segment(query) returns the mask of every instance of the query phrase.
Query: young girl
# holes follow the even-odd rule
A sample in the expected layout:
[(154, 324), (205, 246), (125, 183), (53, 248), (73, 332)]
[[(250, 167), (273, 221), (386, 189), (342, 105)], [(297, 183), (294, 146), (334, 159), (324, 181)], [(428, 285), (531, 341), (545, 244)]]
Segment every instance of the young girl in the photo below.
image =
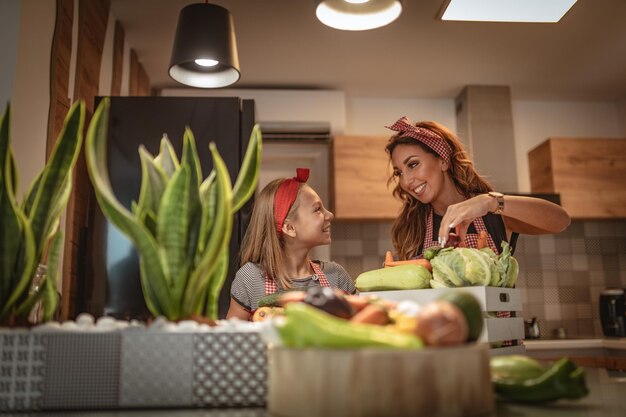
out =
[(570, 224), (570, 218), (563, 208), (545, 200), (529, 197), (506, 195), (496, 192), (477, 172), (457, 137), (443, 126), (434, 122), (422, 122), (414, 125), (404, 116), (388, 128), (396, 132), (390, 139), (386, 147), (393, 169), (393, 175), (389, 181), (395, 184), (394, 195), (403, 201), (403, 210), (392, 226), (392, 241), (401, 260), (421, 256), (424, 250), (435, 245), (444, 246), (451, 230), (456, 232), (464, 246), (477, 247), (477, 235), (482, 231), (488, 232), (488, 244), (496, 253), (500, 253), (502, 240), (509, 242), (513, 251), (519, 234), (544, 234), (561, 232)]
[(330, 226), (334, 215), (326, 209), (315, 191), (305, 183), (309, 176), (309, 169), (297, 168), (297, 177), (286, 179), (278, 179), (271, 182), (261, 191), (255, 201), (250, 222), (242, 243), (241, 256), (241, 267), (237, 272), (231, 287), (231, 300), (227, 318), (236, 317), (248, 321), (258, 306), (258, 301), (263, 296), (292, 288), (303, 288), (312, 286), (335, 287), (352, 294), (356, 291), (351, 277), (339, 264), (332, 262), (313, 261), (309, 257), (309, 251), (316, 246), (331, 244)]

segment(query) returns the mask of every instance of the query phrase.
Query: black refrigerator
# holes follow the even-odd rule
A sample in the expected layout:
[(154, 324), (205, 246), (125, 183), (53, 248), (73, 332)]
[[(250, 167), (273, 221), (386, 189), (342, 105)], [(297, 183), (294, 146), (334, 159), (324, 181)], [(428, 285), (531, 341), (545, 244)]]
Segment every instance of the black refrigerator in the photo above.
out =
[[(141, 170), (138, 149), (142, 144), (154, 155), (158, 154), (162, 135), (167, 134), (180, 159), (184, 129), (189, 125), (195, 137), (204, 177), (208, 176), (213, 167), (208, 143), (214, 142), (226, 164), (234, 185), (254, 123), (254, 101), (232, 97), (219, 98), (193, 97), (111, 97), (108, 125), (108, 138), (107, 155), (111, 184), (116, 196), (124, 206), (130, 210), (132, 201), (138, 201), (141, 179)], [(147, 319), (150, 314), (144, 302), (140, 281), (138, 256), (131, 242), (106, 219), (98, 207), (96, 199), (92, 198), (89, 203), (89, 220), (83, 233), (81, 264), (77, 288), (76, 313), (86, 312), (98, 317), (105, 315), (123, 319)], [(229, 272), (220, 296), (219, 317), (224, 318), (228, 309), (231, 282), (238, 267), (239, 248), (250, 215), (252, 202), (250, 200), (235, 217), (230, 245), (230, 263)], [(96, 106), (101, 98), (96, 99)]]

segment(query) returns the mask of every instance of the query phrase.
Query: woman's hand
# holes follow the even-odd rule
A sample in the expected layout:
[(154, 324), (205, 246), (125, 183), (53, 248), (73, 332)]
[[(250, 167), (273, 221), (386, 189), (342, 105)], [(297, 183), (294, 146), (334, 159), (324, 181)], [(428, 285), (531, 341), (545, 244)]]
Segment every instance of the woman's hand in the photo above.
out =
[(444, 247), (447, 241), (450, 229), (454, 229), (455, 233), (459, 236), (461, 242), (460, 246), (464, 246), (466, 234), (470, 224), (477, 218), (485, 215), (489, 212), (496, 209), (497, 201), (493, 198), (486, 194), (481, 194), (459, 203), (453, 204), (448, 207), (442, 219), (438, 233), (439, 241), (440, 246)]

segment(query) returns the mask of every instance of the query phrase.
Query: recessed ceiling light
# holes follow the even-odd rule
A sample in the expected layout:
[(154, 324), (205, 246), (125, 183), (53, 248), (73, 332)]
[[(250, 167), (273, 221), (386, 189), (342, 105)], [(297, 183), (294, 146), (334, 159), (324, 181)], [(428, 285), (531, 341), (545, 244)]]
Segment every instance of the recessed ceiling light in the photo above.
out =
[(463, 21), (515, 22), (524, 22), (553, 23), (557, 22), (567, 13), (577, 0), (448, 0), (447, 7), (444, 3), (444, 12), (441, 17), (442, 20)]

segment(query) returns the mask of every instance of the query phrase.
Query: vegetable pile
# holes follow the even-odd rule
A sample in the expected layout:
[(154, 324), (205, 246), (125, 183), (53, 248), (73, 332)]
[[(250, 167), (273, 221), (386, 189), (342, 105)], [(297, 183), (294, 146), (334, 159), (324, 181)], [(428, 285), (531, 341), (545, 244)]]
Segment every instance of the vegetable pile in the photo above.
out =
[(422, 306), (410, 301), (405, 301), (398, 303), (380, 299), (372, 296), (368, 297), (344, 294), (330, 288), (313, 287), (305, 291), (292, 291), (281, 294), (276, 300), (275, 305), (262, 307), (255, 314), (265, 308), (264, 318), (282, 316), (272, 322), (285, 346), (299, 348), (309, 347), (340, 348), (377, 347), (407, 349), (419, 349), (425, 345), (434, 346), (445, 346), (456, 345), (475, 340), (481, 334), (483, 323), (482, 313), (478, 302), (472, 294), (461, 292), (447, 293), (438, 300)]
[(458, 247), (431, 247), (425, 251), (425, 259), (417, 259), (405, 261), (393, 261), (392, 254), (388, 251), (383, 268), (367, 271), (359, 275), (354, 284), (359, 291), (364, 292), (396, 290), (408, 290), (432, 288), (448, 288), (472, 286), (514, 287), (519, 273), (519, 266), (517, 260), (512, 256), (509, 244), (503, 241), (501, 254), (497, 255), (488, 246), (478, 249)]

